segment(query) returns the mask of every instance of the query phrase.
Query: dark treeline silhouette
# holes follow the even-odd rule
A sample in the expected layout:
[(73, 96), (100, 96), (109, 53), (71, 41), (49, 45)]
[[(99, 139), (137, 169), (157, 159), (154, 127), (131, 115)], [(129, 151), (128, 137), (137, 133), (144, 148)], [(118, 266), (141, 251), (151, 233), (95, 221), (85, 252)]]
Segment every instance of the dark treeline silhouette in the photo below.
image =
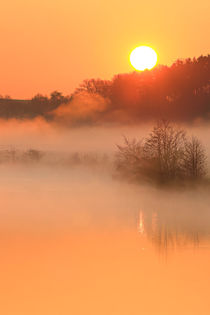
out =
[(72, 98), (69, 96), (63, 96), (59, 91), (55, 91), (51, 93), (50, 97), (44, 96), (40, 94), (35, 95), (31, 100), (21, 100), (11, 99), (11, 97), (7, 96), (4, 97), (0, 96), (0, 117), (7, 119), (12, 118), (22, 119), (23, 118), (34, 118), (38, 116), (41, 116), (45, 118), (48, 118), (50, 112), (56, 109), (59, 105), (68, 103)]
[(56, 120), (59, 115), (59, 120), (72, 124), (98, 124), (106, 122), (129, 122), (134, 123), (143, 120), (157, 119), (164, 117), (167, 119), (179, 121), (193, 121), (197, 119), (210, 120), (210, 55), (192, 59), (178, 60), (171, 66), (159, 66), (150, 71), (136, 72), (116, 75), (112, 80), (106, 80), (96, 79), (84, 80), (71, 96), (64, 96), (59, 92), (53, 92), (50, 97), (44, 96), (38, 94), (30, 100), (23, 101), (19, 100), (14, 100), (7, 98), (0, 98), (0, 117), (7, 118), (32, 118), (37, 116), (41, 116), (48, 119)]
[(118, 150), (116, 156), (116, 169), (119, 174), (130, 180), (139, 181), (143, 180), (152, 181), (165, 184), (166, 183), (181, 181), (187, 181), (194, 182), (203, 179), (207, 173), (207, 157), (205, 151), (205, 149), (199, 139), (195, 137), (187, 137), (186, 132), (168, 121), (164, 120), (159, 120), (150, 133), (146, 138), (139, 141), (135, 139), (129, 140), (125, 137), (123, 146), (119, 145), (117, 146)]

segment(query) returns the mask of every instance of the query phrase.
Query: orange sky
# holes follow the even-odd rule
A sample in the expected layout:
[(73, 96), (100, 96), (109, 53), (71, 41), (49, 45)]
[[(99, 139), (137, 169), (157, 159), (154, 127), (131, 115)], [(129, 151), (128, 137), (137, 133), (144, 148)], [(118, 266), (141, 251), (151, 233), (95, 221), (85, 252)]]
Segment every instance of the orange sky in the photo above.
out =
[(15, 98), (28, 98), (38, 93), (48, 94), (53, 90), (59, 90), (69, 95), (77, 85), (85, 78), (99, 77), (107, 79), (111, 78), (114, 74), (133, 71), (129, 63), (129, 54), (132, 49), (141, 44), (151, 45), (159, 53), (159, 62), (163, 64), (170, 64), (178, 58), (193, 57), (210, 53), (210, 4), (209, 0), (201, 0), (197, 2), (186, 0), (168, 1), (143, 1), (135, 0), (131, 1), (115, 0), (44, 0), (14, 0), (1, 3), (0, 32), (1, 43), (0, 56), (0, 95), (8, 94)]

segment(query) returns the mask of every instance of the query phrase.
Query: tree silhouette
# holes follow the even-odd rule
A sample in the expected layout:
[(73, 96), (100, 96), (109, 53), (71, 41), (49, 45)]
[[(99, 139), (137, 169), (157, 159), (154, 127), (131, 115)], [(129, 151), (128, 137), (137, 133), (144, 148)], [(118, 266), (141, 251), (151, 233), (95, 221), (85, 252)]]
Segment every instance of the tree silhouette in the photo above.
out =
[[(190, 59), (178, 60), (170, 66), (158, 66), (150, 71), (136, 72), (125, 74), (119, 74), (114, 76), (112, 80), (92, 79), (84, 80), (71, 96), (64, 96), (61, 92), (55, 91), (51, 93), (50, 97), (43, 96), (39, 94), (29, 100), (16, 100), (0, 98), (0, 117), (7, 118), (33, 118), (37, 116), (41, 116), (47, 119), (56, 119), (56, 116), (49, 115), (51, 112), (64, 104), (71, 105), (80, 93), (91, 99), (91, 95), (99, 95), (102, 102), (108, 104), (93, 120), (87, 119), (83, 119), (83, 124), (114, 122), (118, 123), (127, 122), (138, 123), (142, 121), (164, 118), (170, 120), (176, 121), (191, 122), (197, 120), (210, 120), (210, 55)], [(70, 120), (76, 126), (77, 121)], [(80, 117), (77, 117), (78, 121), (81, 121)]]
[(183, 168), (187, 176), (193, 179), (195, 179), (202, 178), (205, 174), (206, 176), (206, 161), (207, 159), (204, 147), (201, 143), (196, 137), (192, 136), (190, 140), (185, 141), (185, 148), (183, 156)]
[(174, 126), (168, 121), (164, 120), (159, 120), (148, 137), (146, 138), (144, 146), (144, 152), (147, 160), (150, 160), (157, 165), (157, 173), (161, 180), (170, 180), (176, 178), (180, 172), (180, 158), (183, 153), (184, 149), (185, 132), (182, 130)]
[(116, 171), (131, 180), (141, 180), (143, 179), (155, 181), (161, 183), (166, 183), (179, 180), (195, 180), (203, 178), (207, 174), (206, 163), (206, 156), (205, 151), (201, 143), (197, 138), (193, 137), (188, 140), (185, 131), (177, 127), (168, 121), (164, 120), (159, 120), (150, 133), (143, 141), (138, 141), (135, 139), (129, 140), (124, 136), (124, 146), (120, 145), (117, 145), (116, 161)]

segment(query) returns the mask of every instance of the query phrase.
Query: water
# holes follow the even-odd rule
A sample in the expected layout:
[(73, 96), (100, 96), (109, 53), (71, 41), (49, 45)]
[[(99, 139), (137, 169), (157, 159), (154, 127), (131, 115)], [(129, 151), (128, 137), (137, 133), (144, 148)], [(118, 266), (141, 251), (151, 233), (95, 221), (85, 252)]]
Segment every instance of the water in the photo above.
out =
[(130, 184), (113, 179), (111, 172), (90, 169), (86, 167), (67, 168), (61, 167), (1, 165), (0, 190), (1, 205), (0, 212), (0, 260), (1, 264), (0, 275), (0, 313), (6, 315), (58, 315), (81, 315), (85, 314), (96, 315), (176, 315), (206, 315), (210, 314), (209, 292), (210, 270), (210, 196), (207, 188), (180, 191), (158, 189), (154, 187)]

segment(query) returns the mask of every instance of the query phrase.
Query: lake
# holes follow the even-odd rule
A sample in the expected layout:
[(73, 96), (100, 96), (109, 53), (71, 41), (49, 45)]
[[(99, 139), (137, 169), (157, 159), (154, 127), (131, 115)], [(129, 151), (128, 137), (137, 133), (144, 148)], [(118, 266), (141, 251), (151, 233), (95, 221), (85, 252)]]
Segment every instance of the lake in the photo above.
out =
[(137, 185), (119, 181), (112, 176), (111, 172), (87, 167), (67, 167), (8, 165), (1, 164), (0, 191), (1, 202), (0, 215), (0, 244), (1, 248), (0, 293), (1, 299), (0, 310), (3, 315), (38, 315), (55, 314), (65, 315), (69, 314), (80, 315), (84, 314), (97, 315), (174, 315), (206, 315), (210, 314), (209, 292), (210, 274), (210, 196), (207, 188), (181, 190), (164, 189), (143, 185)]

